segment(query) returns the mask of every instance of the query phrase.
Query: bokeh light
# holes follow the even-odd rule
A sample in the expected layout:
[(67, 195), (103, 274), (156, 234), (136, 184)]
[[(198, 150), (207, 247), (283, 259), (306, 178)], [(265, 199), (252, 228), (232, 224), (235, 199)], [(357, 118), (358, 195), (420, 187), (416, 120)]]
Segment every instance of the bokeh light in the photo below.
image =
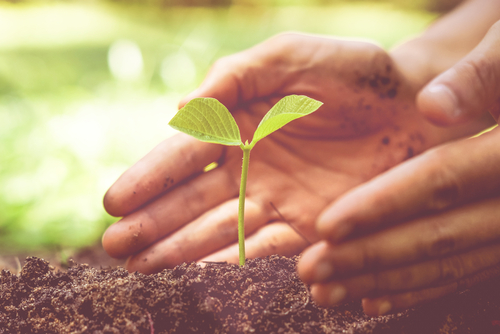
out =
[(116, 79), (127, 81), (139, 80), (143, 70), (143, 60), (140, 48), (135, 42), (128, 40), (117, 40), (110, 46), (108, 54), (108, 64), (111, 72)]
[(101, 201), (105, 191), (119, 175), (156, 145), (175, 132), (166, 125), (176, 111), (179, 99), (199, 84), (215, 59), (243, 50), (277, 33), (292, 30), (338, 36), (371, 38), (388, 47), (422, 30), (437, 15), (423, 10), (403, 8), (393, 4), (364, 2), (338, 2), (303, 6), (308, 1), (294, 1), (292, 6), (268, 6), (264, 1), (255, 1), (256, 5), (248, 6), (251, 1), (234, 1), (234, 6), (208, 7), (157, 6), (154, 1), (147, 5), (136, 2), (104, 1), (29, 1), (0, 4), (0, 248), (5, 249), (48, 247), (80, 247), (97, 242), (106, 227), (116, 220), (104, 212)]
[(188, 88), (193, 86), (196, 82), (197, 71), (196, 66), (190, 56), (186, 52), (178, 51), (164, 58), (161, 65), (160, 75), (163, 81), (170, 91), (184, 91)]

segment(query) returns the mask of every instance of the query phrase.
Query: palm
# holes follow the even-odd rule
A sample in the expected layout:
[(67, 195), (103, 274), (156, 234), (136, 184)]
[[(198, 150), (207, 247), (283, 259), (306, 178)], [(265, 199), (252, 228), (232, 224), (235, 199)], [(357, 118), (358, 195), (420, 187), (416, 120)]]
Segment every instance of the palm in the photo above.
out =
[[(280, 97), (291, 94), (303, 94), (324, 102), (324, 106), (311, 115), (295, 121), (257, 144), (251, 154), (246, 198), (245, 225), (248, 257), (264, 256), (274, 253), (289, 255), (298, 253), (317, 239), (314, 227), (315, 220), (322, 210), (340, 195), (357, 185), (447, 138), (419, 116), (412, 102), (415, 89), (396, 71), (388, 55), (380, 49), (362, 44), (348, 45), (344, 50), (337, 45), (332, 45), (337, 52), (346, 53), (344, 60), (332, 63), (323, 41), (314, 41), (314, 45), (295, 55), (308, 71), (298, 68), (290, 76), (273, 72), (262, 72), (279, 78), (270, 79), (264, 75), (255, 75), (248, 86), (254, 87), (253, 96), (241, 97), (238, 103), (225, 102), (231, 108), (239, 104), (240, 110), (234, 112), (243, 140), (250, 139), (261, 118)], [(128, 215), (108, 230), (103, 239), (106, 250), (113, 256), (132, 256), (127, 264), (130, 270), (152, 272), (184, 262), (204, 259), (237, 262), (237, 200), (240, 178), (242, 151), (238, 148), (196, 142), (183, 134), (167, 143), (125, 174), (106, 196), (107, 211)], [(195, 172), (211, 161), (219, 161), (219, 167), (207, 173), (193, 174), (182, 170)], [(177, 187), (165, 191), (162, 185), (166, 174), (171, 181), (174, 173)], [(112, 203), (119, 203), (121, 208), (113, 210)], [(316, 59), (312, 64), (302, 59)], [(227, 91), (225, 96), (238, 95)], [(136, 209), (147, 200), (149, 204)]]
[[(247, 190), (247, 199), (261, 206), (266, 218), (256, 219), (261, 222), (272, 222), (289, 224), (294, 233), (298, 234), (296, 248), (287, 249), (290, 253), (300, 252), (307, 243), (317, 242), (314, 227), (314, 222), (321, 211), (341, 194), (387, 169), (435, 144), (430, 134), (432, 127), (419, 118), (412, 108), (397, 111), (406, 114), (404, 121), (395, 119), (379, 127), (343, 138), (332, 133), (328, 136), (324, 136), (331, 127), (325, 120), (331, 111), (325, 108), (311, 115), (295, 121), (276, 133), (258, 143), (252, 151)], [(249, 112), (238, 112), (235, 117), (242, 128), (242, 138), (250, 138), (260, 116), (268, 110), (273, 103), (259, 103), (249, 107)], [(222, 167), (233, 177), (236, 185), (239, 181), (241, 162), (241, 149), (228, 147)], [(269, 236), (264, 240), (257, 242), (257, 249), (249, 249), (247, 253), (250, 257), (264, 254), (259, 249), (273, 247), (263, 245), (273, 237)], [(313, 131), (307, 132), (303, 123), (314, 123), (325, 124), (324, 129), (316, 126)], [(247, 233), (254, 233), (261, 228), (270, 229), (269, 224), (265, 226), (247, 226)], [(398, 102), (390, 101), (387, 105), (395, 106)], [(230, 252), (224, 252), (222, 257), (227, 257)], [(230, 259), (236, 260), (237, 252)], [(378, 104), (383, 109), (383, 103)]]

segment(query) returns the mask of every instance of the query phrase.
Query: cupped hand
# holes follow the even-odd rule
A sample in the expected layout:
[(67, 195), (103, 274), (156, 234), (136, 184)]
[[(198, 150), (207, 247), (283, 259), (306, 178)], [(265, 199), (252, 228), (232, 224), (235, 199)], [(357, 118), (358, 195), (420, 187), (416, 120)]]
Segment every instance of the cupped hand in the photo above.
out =
[(378, 315), (398, 311), (465, 288), (500, 274), (500, 176), (498, 169), (500, 162), (500, 128), (479, 137), (450, 143), (427, 152), (398, 166), (349, 192), (322, 213), (317, 223), (318, 233), (323, 240), (305, 251), (298, 265), (299, 275), (307, 283), (312, 284), (312, 295), (320, 305), (332, 305), (352, 299), (363, 298), (363, 308), (368, 315)]
[[(404, 309), (468, 287), (500, 274), (500, 171), (500, 129), (497, 128), (476, 138), (454, 142), (426, 152), (412, 160), (402, 164), (345, 194), (322, 213), (317, 223), (318, 234), (322, 241), (305, 251), (299, 265), (299, 273), (305, 282), (312, 284), (312, 294), (321, 305), (332, 305), (351, 299), (363, 298), (363, 308), (368, 315), (377, 315)], [(448, 125), (476, 117), (488, 109), (496, 120), (500, 122), (500, 23), (496, 23), (477, 47), (452, 68), (436, 78), (419, 93), (417, 103), (420, 112), (439, 124)]]
[[(467, 133), (467, 128), (438, 129), (415, 111), (414, 94), (419, 88), (411, 85), (400, 68), (385, 51), (369, 43), (342, 41), (329, 38), (294, 34), (285, 34), (271, 39), (251, 49), (218, 61), (198, 90), (186, 98), (180, 105), (197, 96), (217, 98), (231, 110), (240, 128), (243, 140), (250, 139), (261, 118), (279, 98), (291, 94), (303, 94), (321, 101), (325, 104), (313, 114), (293, 122), (257, 144), (251, 152), (245, 218), (247, 256), (251, 258), (276, 253), (286, 255), (296, 254), (318, 239), (314, 224), (319, 213), (331, 202), (351, 188), (434, 145)], [(104, 206), (111, 215), (125, 217), (110, 227), (103, 236), (103, 246), (112, 257), (128, 257), (127, 266), (129, 270), (150, 273), (188, 261), (238, 261), (237, 238), (237, 204), (242, 152), (238, 147), (225, 147), (201, 142), (180, 133), (162, 143), (122, 175), (105, 195)], [(204, 173), (204, 167), (214, 161), (218, 162), (218, 168)]]
[(500, 123), (500, 20), (491, 27), (486, 35), (476, 48), (454, 66), (438, 76), (422, 89), (417, 98), (418, 109), (430, 120), (437, 124), (446, 126), (467, 121), (474, 118), (488, 110), (496, 121)]

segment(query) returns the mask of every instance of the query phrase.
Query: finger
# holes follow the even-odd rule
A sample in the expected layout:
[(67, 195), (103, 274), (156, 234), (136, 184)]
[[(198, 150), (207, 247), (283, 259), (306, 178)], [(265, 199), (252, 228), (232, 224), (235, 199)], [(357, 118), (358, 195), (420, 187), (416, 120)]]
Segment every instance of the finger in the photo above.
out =
[(500, 151), (497, 146), (500, 141), (500, 129), (494, 129), (488, 133), (473, 139), (450, 143), (427, 152), (396, 167), (347, 193), (323, 211), (316, 224), (319, 236), (332, 242), (340, 242), (353, 235), (375, 230), (381, 226), (387, 225), (426, 213), (439, 211), (463, 203), (498, 193), (500, 188), (500, 179), (497, 174), (500, 163)]
[(500, 264), (500, 244), (494, 244), (482, 248), (440, 259), (429, 261), (394, 269), (382, 271), (377, 271), (342, 280), (326, 283), (314, 284), (311, 289), (311, 293), (320, 306), (332, 306), (350, 299), (358, 299), (364, 297), (371, 297), (382, 296), (408, 290), (420, 290), (426, 288), (446, 285), (457, 281), (467, 276), (471, 276), (488, 268)]
[(499, 121), (500, 103), (500, 21), (493, 25), (479, 45), (468, 55), (453, 67), (436, 78), (421, 91), (417, 98), (418, 109), (432, 121), (441, 125), (447, 125), (466, 121), (479, 115), (489, 108), (492, 108), (495, 120)]
[(363, 310), (367, 315), (374, 316), (382, 315), (399, 311), (425, 303), (457, 291), (461, 291), (500, 275), (500, 266), (497, 265), (486, 269), (474, 275), (467, 277), (455, 282), (442, 286), (415, 291), (408, 292), (371, 299), (367, 298), (363, 299), (362, 302)]
[(125, 217), (108, 228), (102, 239), (103, 247), (110, 256), (118, 258), (126, 257), (147, 247), (164, 236), (192, 221), (205, 212), (237, 195), (239, 186), (230, 173), (222, 166), (200, 176), (174, 189), (143, 208)]
[(307, 284), (319, 283), (342, 278), (374, 270), (382, 271), (390, 268), (442, 257), (493, 242), (500, 240), (500, 226), (498, 222), (498, 208), (500, 204), (500, 197), (472, 204), (436, 215), (425, 217), (370, 235), (339, 244), (331, 244), (325, 241), (317, 243), (304, 252), (298, 264), (298, 270), (301, 277)]
[[(245, 241), (246, 254), (246, 258), (252, 258), (263, 257), (275, 254), (289, 257), (300, 253), (308, 245), (307, 241), (292, 228), (288, 223), (282, 222), (275, 222), (266, 225), (247, 237)], [(226, 261), (230, 263), (239, 263), (238, 244), (233, 244), (200, 260), (201, 261)]]
[(241, 98), (240, 93), (242, 89), (240, 79), (241, 79), (240, 75), (245, 69), (245, 59), (241, 53), (222, 58), (216, 61), (199, 87), (190, 93), (181, 100), (178, 107), (181, 108), (188, 102), (194, 98), (201, 97), (211, 97), (217, 99), (229, 109), (233, 108)]
[[(236, 54), (224, 57), (215, 62), (200, 87), (181, 100), (178, 107), (183, 107), (187, 102), (196, 97), (212, 97), (217, 99), (229, 109), (234, 108), (237, 104), (249, 101), (257, 98), (281, 94), (277, 92), (287, 83), (291, 81), (292, 72), (300, 70), (297, 66), (310, 61), (310, 57), (303, 57), (302, 63), (296, 51), (296, 46), (308, 38), (301, 34), (285, 33), (273, 37), (249, 49)], [(310, 50), (312, 56), (314, 51)]]
[[(139, 271), (148, 274), (160, 271), (165, 268), (172, 268), (180, 263), (195, 261), (237, 241), (238, 219), (238, 199), (232, 199), (202, 215), (191, 223), (183, 227), (139, 253), (129, 258), (127, 262), (127, 269), (132, 272)], [(247, 200), (245, 211), (245, 228), (247, 233), (251, 233), (267, 222), (269, 215), (263, 208), (251, 200)]]
[(185, 134), (179, 134), (161, 143), (122, 175), (111, 187), (104, 196), (104, 207), (109, 214), (117, 217), (127, 215), (146, 203), (194, 174), (202, 172), (204, 167), (220, 158), (224, 150), (223, 146), (201, 142)]

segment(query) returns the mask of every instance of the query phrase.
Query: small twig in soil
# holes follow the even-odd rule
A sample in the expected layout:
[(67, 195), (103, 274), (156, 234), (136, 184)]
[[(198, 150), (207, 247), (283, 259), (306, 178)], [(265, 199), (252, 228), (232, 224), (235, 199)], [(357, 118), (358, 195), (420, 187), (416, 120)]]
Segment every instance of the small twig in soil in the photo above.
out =
[(15, 256), (15, 260), (17, 267), (17, 274), (19, 274), (21, 272), (22, 268), (22, 266), (18, 256)]
[(276, 211), (280, 218), (282, 220), (286, 223), (298, 234), (310, 245), (312, 245), (312, 243), (292, 224), (286, 220), (282, 214), (279, 211), (275, 205), (271, 202), (269, 202), (273, 209)]
[(147, 314), (150, 326), (150, 333), (153, 334), (154, 334), (154, 325), (151, 315), (147, 310), (146, 313)]
[(227, 264), (227, 261), (201, 261), (202, 263), (209, 264), (218, 264), (220, 265)]

